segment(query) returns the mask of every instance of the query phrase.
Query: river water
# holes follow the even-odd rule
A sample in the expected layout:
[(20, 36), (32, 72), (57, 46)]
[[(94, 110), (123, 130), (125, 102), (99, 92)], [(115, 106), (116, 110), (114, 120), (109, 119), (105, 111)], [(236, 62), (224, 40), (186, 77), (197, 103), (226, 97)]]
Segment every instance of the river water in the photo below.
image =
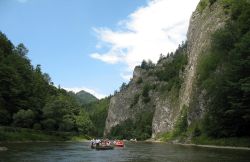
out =
[(39, 143), (4, 143), (0, 144), (0, 146), (8, 147), (8, 151), (0, 151), (0, 162), (20, 162), (24, 161), (53, 162), (59, 161), (68, 162), (133, 162), (250, 162), (250, 151), (244, 150), (219, 149), (211, 148), (206, 148), (191, 146), (187, 146), (175, 145), (159, 143), (152, 143), (136, 142), (138, 143), (129, 142), (125, 143), (125, 148), (116, 148), (112, 150), (97, 151), (93, 149), (91, 149), (88, 142), (56, 142), (52, 143), (43, 142)]

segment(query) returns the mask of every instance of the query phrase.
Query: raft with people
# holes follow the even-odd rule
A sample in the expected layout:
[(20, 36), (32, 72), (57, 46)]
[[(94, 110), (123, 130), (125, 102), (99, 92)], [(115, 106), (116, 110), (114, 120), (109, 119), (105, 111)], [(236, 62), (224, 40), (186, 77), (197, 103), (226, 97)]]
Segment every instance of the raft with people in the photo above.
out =
[(119, 147), (124, 147), (124, 141), (120, 140), (116, 140), (112, 143), (114, 143), (114, 146)]
[(100, 139), (94, 140), (95, 139), (91, 140), (91, 147), (92, 149), (101, 150), (109, 150), (114, 149), (114, 146), (112, 146), (110, 141), (108, 140), (98, 140)]
[(95, 149), (98, 150), (110, 150), (114, 149), (114, 146), (103, 146), (99, 145), (101, 146), (96, 146)]

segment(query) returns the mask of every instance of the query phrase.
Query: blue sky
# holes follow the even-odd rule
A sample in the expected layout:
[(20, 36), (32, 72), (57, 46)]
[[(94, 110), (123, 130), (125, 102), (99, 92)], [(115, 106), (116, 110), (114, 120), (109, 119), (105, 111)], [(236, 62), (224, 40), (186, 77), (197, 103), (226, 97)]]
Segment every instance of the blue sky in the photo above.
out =
[(50, 75), (55, 85), (59, 85), (69, 90), (78, 91), (82, 89), (89, 91), (100, 98), (113, 93), (123, 82), (127, 82), (132, 75), (133, 68), (140, 63), (143, 59), (157, 61), (160, 53), (164, 54), (175, 49), (181, 41), (185, 39), (189, 18), (194, 10), (199, 0), (191, 0), (187, 2), (180, 0), (78, 0), (0, 0), (0, 30), (16, 45), (23, 42), (29, 50), (28, 56), (31, 60), (33, 65), (41, 64), (42, 70)]

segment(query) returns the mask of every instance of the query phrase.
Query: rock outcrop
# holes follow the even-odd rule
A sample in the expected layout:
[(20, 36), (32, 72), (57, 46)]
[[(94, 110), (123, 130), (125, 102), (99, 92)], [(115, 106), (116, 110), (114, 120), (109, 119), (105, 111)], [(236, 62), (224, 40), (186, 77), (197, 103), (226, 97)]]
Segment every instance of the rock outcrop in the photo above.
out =
[[(191, 101), (195, 98), (197, 101), (196, 105), (192, 106), (193, 108), (188, 111), (188, 118), (189, 124), (197, 118), (201, 117), (205, 109), (203, 95), (205, 92), (196, 90), (196, 85), (197, 73), (196, 75), (197, 65), (200, 55), (209, 48), (210, 44), (211, 36), (215, 31), (224, 26), (227, 19), (227, 15), (224, 12), (222, 4), (218, 1), (210, 5), (208, 4), (202, 11), (198, 8), (192, 15), (187, 35), (187, 45), (184, 50), (187, 56), (187, 62), (184, 67), (185, 68), (179, 70), (179, 79), (181, 82), (180, 88), (171, 88), (164, 92), (163, 87), (170, 83), (158, 79), (156, 74), (162, 70), (165, 64), (172, 61), (172, 57), (165, 58), (160, 61), (153, 68), (145, 69), (138, 67), (135, 68), (133, 77), (127, 87), (116, 94), (111, 99), (104, 135), (108, 135), (112, 128), (128, 119), (134, 120), (137, 114), (143, 111), (149, 111), (153, 113), (152, 126), (152, 136), (153, 138), (158, 134), (172, 130), (182, 108), (185, 106), (189, 109)], [(145, 97), (142, 96), (143, 92), (143, 88), (145, 88), (146, 84), (150, 84), (151, 88), (148, 93), (149, 101), (145, 102)]]
[[(142, 100), (142, 98), (138, 97), (141, 95), (143, 87), (144, 84), (138, 82), (143, 82), (147, 81), (152, 83), (155, 79), (147, 76), (147, 71), (138, 67), (136, 67), (133, 74), (133, 77), (129, 84), (123, 89), (119, 92), (114, 95), (111, 99), (108, 114), (108, 118), (107, 116), (106, 123), (104, 133), (105, 136), (110, 133), (111, 129), (112, 128), (128, 119), (132, 119), (133, 120), (136, 116), (136, 114), (140, 113), (142, 109), (146, 111), (146, 110), (150, 111), (154, 111), (152, 108), (152, 104), (144, 104)], [(141, 79), (144, 78), (144, 80)]]
[(190, 107), (190, 103), (193, 97), (198, 98), (200, 102), (198, 106), (201, 110), (195, 110), (200, 112), (198, 116), (201, 115), (204, 110), (202, 98), (204, 92), (201, 92), (201, 94), (196, 94), (195, 86), (197, 77), (196, 73), (199, 57), (203, 54), (209, 49), (211, 40), (211, 36), (215, 31), (224, 26), (227, 19), (227, 15), (225, 15), (223, 7), (219, 1), (210, 6), (208, 5), (202, 12), (197, 9), (192, 15), (187, 35), (187, 41), (188, 43), (187, 48), (188, 60), (188, 64), (185, 71), (184, 78), (184, 83), (180, 92), (180, 109), (184, 105)]

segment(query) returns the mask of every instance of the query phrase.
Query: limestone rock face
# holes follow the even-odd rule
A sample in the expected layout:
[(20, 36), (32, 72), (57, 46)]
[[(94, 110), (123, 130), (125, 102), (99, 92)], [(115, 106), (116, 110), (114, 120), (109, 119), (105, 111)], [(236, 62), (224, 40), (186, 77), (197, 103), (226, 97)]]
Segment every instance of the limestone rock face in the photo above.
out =
[(199, 56), (205, 51), (209, 48), (211, 40), (211, 36), (215, 31), (224, 26), (226, 21), (227, 17), (224, 13), (224, 11), (221, 4), (217, 2), (218, 3), (215, 3), (211, 6), (206, 7), (201, 14), (199, 11), (195, 11), (192, 16), (190, 20), (190, 23), (187, 35), (187, 40), (188, 44), (187, 48), (188, 52), (188, 64), (185, 72), (183, 88), (180, 94), (180, 107), (185, 104), (185, 105), (189, 105), (191, 99), (195, 81), (196, 78), (197, 80), (196, 73), (197, 65)]
[(196, 72), (197, 70), (197, 66), (200, 57), (208, 51), (211, 43), (211, 37), (213, 33), (224, 26), (229, 17), (230, 16), (226, 15), (221, 1), (217, 1), (217, 2), (210, 6), (208, 5), (202, 12), (196, 11), (193, 14), (190, 20), (190, 24), (187, 35), (188, 47), (187, 45), (188, 63), (184, 76), (184, 82), (183, 87), (180, 92), (180, 106), (179, 104), (180, 110), (184, 104), (189, 107), (188, 120), (189, 125), (193, 121), (202, 117), (206, 108), (204, 106), (206, 101), (204, 98), (206, 92), (203, 90), (198, 90), (196, 87), (197, 79), (198, 77)]
[(156, 108), (152, 123), (152, 138), (155, 138), (155, 135), (164, 132), (171, 131), (172, 127), (173, 129), (175, 119), (177, 115), (176, 114), (174, 111), (176, 106), (172, 105), (171, 101), (167, 98), (164, 98), (166, 99), (156, 101)]
[[(178, 103), (171, 103), (168, 98), (164, 99), (163, 104), (156, 105), (155, 115), (154, 115), (152, 127), (152, 137), (154, 138), (156, 134), (169, 131), (172, 129), (180, 111), (184, 105), (189, 108), (188, 115), (188, 120), (189, 124), (194, 120), (202, 117), (204, 110), (205, 112), (204, 101), (205, 103), (204, 97), (205, 91), (198, 91), (196, 88), (196, 81), (197, 77), (196, 73), (199, 56), (205, 52), (210, 47), (211, 37), (214, 32), (225, 25), (225, 23), (228, 17), (224, 12), (223, 7), (220, 2), (217, 2), (212, 5), (207, 7), (201, 12), (197, 10), (193, 13), (191, 18), (189, 27), (187, 35), (187, 47), (188, 63), (186, 67), (184, 72), (181, 77), (182, 77), (184, 81), (180, 89)], [(190, 105), (193, 99), (197, 99), (196, 105)]]
[(106, 121), (104, 135), (105, 136), (110, 132), (111, 128), (117, 126), (115, 125), (119, 124), (129, 118), (133, 118), (133, 112), (132, 114), (129, 106), (130, 106), (127, 102), (132, 100), (133, 95), (136, 91), (135, 89), (131, 87), (131, 89), (129, 88), (128, 90), (121, 92), (120, 92), (113, 97), (111, 98), (110, 103), (108, 114)]
[(141, 85), (136, 83), (140, 79), (145, 75), (146, 71), (138, 67), (136, 67), (134, 71), (132, 80), (131, 81), (127, 87), (114, 95), (111, 99), (108, 114), (106, 121), (104, 133), (104, 137), (105, 136), (110, 133), (112, 127), (114, 127), (127, 119), (133, 119), (136, 112), (137, 112), (140, 107), (139, 103), (136, 107), (131, 108), (131, 104), (132, 104), (136, 95), (141, 93), (141, 89), (142, 89)]
[[(192, 15), (187, 35), (187, 64), (184, 70), (179, 72), (179, 76), (183, 81), (177, 98), (175, 98), (171, 95), (162, 95), (161, 87), (167, 83), (158, 80), (152, 73), (162, 68), (164, 62), (171, 61), (171, 58), (158, 63), (153, 69), (147, 70), (137, 67), (135, 68), (132, 80), (130, 82), (127, 87), (116, 94), (111, 99), (104, 135), (107, 135), (113, 127), (128, 119), (134, 119), (136, 114), (141, 112), (142, 110), (150, 111), (154, 114), (152, 122), (152, 138), (161, 133), (170, 131), (172, 130), (180, 112), (184, 105), (189, 108), (188, 115), (189, 124), (195, 119), (201, 117), (206, 108), (204, 106), (205, 101), (203, 96), (206, 92), (196, 89), (197, 74), (196, 73), (199, 56), (207, 51), (210, 46), (211, 36), (215, 31), (224, 26), (228, 17), (224, 12), (222, 4), (218, 1), (210, 6), (208, 5), (202, 12), (197, 10)], [(144, 103), (141, 96), (145, 83), (149, 83), (156, 88), (150, 90), (149, 94), (150, 100), (148, 103)], [(194, 98), (197, 100), (196, 104), (191, 106), (190, 104)], [(138, 97), (138, 102), (134, 103), (136, 96)]]

